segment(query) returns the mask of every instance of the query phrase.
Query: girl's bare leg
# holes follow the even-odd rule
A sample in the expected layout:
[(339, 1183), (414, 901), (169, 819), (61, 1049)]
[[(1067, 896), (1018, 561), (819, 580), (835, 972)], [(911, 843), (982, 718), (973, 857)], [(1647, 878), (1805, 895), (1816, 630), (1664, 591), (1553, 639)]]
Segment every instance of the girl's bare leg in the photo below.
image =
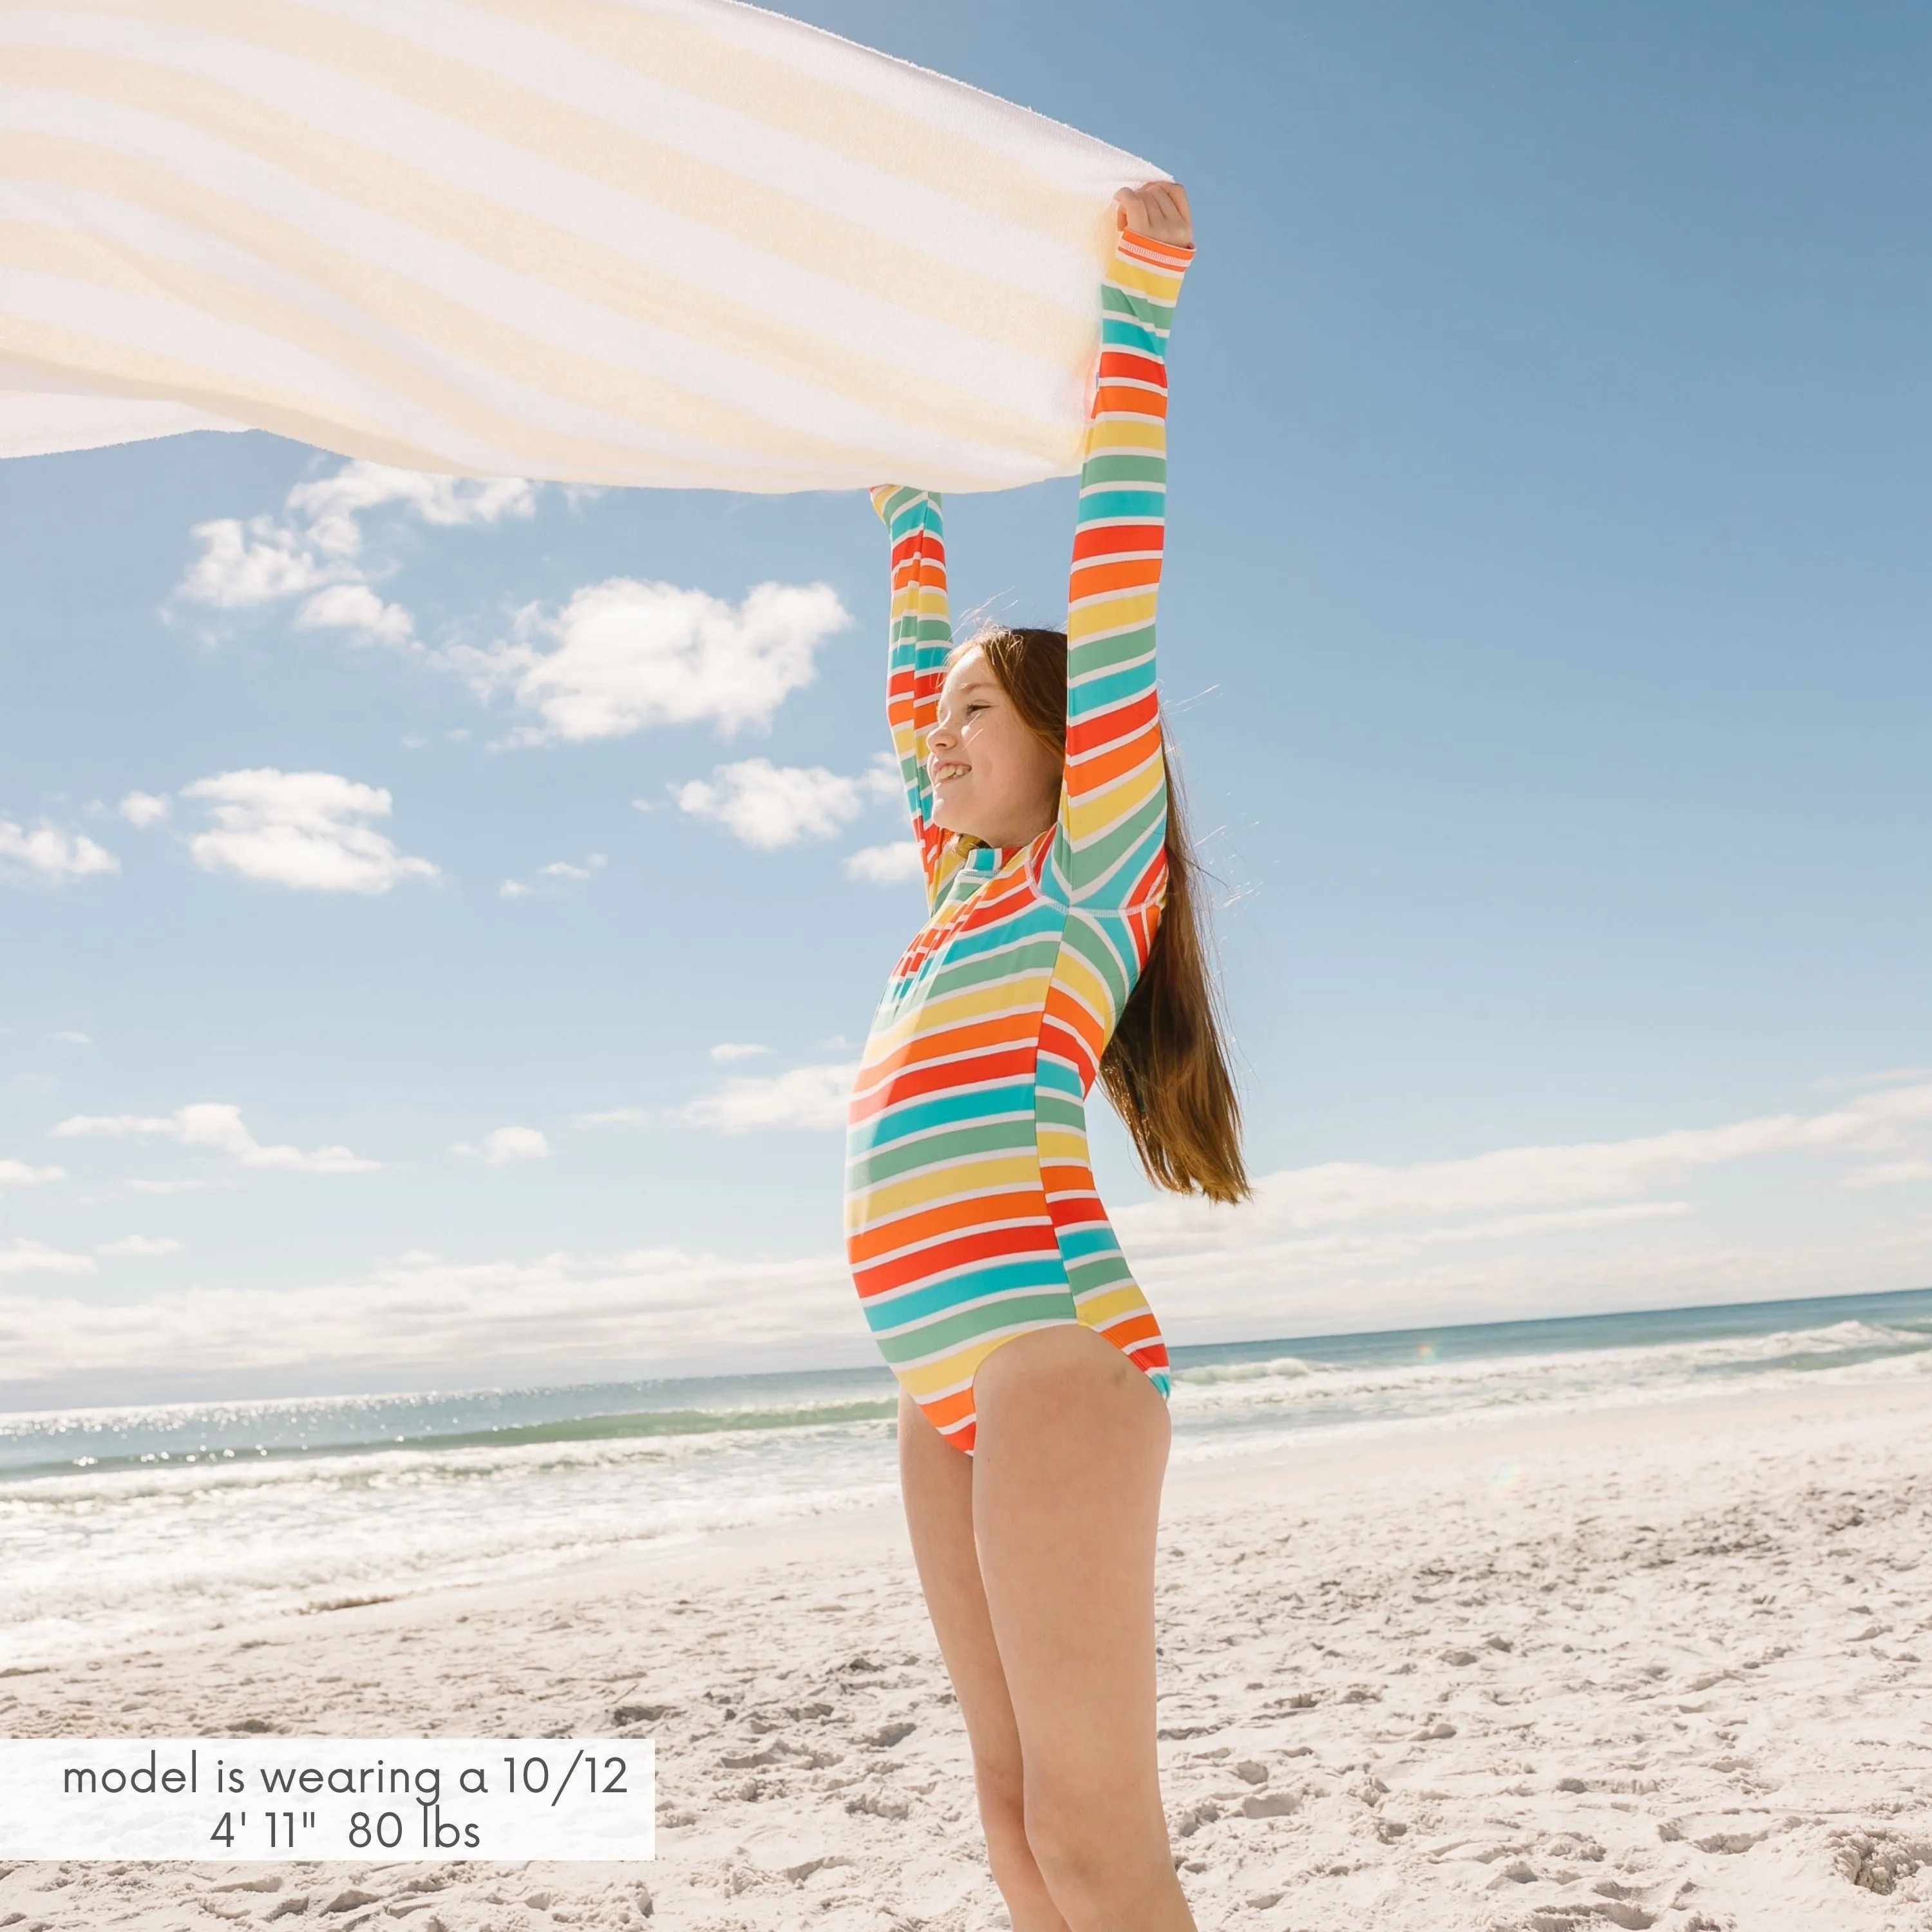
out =
[(1017, 1733), (1024, 1838), (1053, 1904), (1072, 1932), (1192, 1932), (1194, 1923), (1176, 1876), (1160, 1792), (1156, 1742), (1154, 1586), (1160, 1496), (1171, 1434), (1165, 1403), (1142, 1372), (1094, 1330), (1070, 1325), (1025, 1334), (994, 1349), (976, 1376), (976, 1430), (970, 1486), (975, 1541), (989, 1631), (974, 1630), (1005, 1694), (999, 1761), (1001, 1778), (1012, 1775), (1005, 1725)]
[(964, 1720), (972, 1754), (978, 1804), (993, 1874), (1007, 1906), (1014, 1932), (1067, 1932), (1066, 1924), (1050, 1897), (1026, 1837), (1020, 1739), (988, 1613), (974, 1543), (973, 1460), (944, 1441), (910, 1397), (900, 1392), (898, 1438), (902, 1493), (914, 1556), (932, 1621)]

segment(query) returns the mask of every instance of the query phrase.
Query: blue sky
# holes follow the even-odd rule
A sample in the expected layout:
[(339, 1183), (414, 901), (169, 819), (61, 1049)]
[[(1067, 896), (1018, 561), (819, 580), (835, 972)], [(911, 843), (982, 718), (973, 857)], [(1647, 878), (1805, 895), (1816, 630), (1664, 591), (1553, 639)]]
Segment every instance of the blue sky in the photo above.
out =
[[(1324, 5), (1170, 9), (798, 6), (800, 15), (1153, 155), (1193, 189), (1202, 247), (1177, 324), (1162, 680), (1196, 822), (1225, 897), (1220, 931), (1262, 1202), (1232, 1216), (1154, 1201), (1097, 1104), (1102, 1183), (1176, 1340), (1925, 1285), (1932, 1277), (1932, 1035), (1927, 514), (1932, 433), (1922, 98), (1932, 22), (1904, 8)], [(2, 465), (0, 1085), (0, 1394), (16, 1404), (869, 1360), (838, 1256), (840, 1078), (920, 902), (910, 884), (850, 877), (850, 861), (902, 836), (869, 773), (883, 743), (884, 542), (862, 497), (396, 487), (270, 436), (200, 436)], [(956, 608), (1054, 622), (1062, 610), (1070, 484), (951, 503)], [(669, 679), (654, 701), (616, 695), (590, 658), (598, 585), (673, 586), (618, 599)], [(232, 520), (256, 553), (244, 567), (195, 530)], [(337, 624), (298, 621), (332, 572)], [(302, 589), (239, 604), (266, 568)]]

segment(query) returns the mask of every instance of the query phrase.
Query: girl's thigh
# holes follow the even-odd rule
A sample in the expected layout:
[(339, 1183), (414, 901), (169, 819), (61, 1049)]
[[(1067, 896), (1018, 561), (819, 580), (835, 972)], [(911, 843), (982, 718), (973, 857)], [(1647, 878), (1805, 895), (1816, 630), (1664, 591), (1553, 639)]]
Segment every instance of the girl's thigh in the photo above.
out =
[(1082, 1810), (1144, 1826), (1164, 1845), (1156, 1747), (1154, 1587), (1160, 1491), (1171, 1436), (1166, 1403), (1144, 1373), (1096, 1331), (1071, 1324), (1024, 1334), (992, 1351), (976, 1377), (976, 1426), (972, 1497), (979, 1569), (1024, 1759), (1028, 1808), (1078, 1800)]
[(973, 1460), (943, 1438), (908, 1395), (900, 1391), (898, 1438), (902, 1495), (915, 1560), (931, 1619), (966, 1726), (982, 1802), (1006, 1802), (1017, 1816), (1021, 1792), (1021, 1756), (1018, 1733), (983, 1589), (975, 1541)]

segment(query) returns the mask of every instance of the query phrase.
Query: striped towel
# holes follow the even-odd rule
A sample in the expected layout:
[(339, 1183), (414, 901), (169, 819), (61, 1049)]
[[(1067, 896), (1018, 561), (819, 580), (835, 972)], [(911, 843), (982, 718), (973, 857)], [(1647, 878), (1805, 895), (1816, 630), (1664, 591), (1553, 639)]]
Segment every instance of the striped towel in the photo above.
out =
[(1078, 470), (1114, 188), (1161, 175), (1151, 164), (996, 98), (772, 13), (722, 0), (0, 0), (0, 456), (86, 448), (200, 428), (262, 428), (343, 454), (416, 470), (597, 483), (770, 491), (863, 486), (888, 476), (955, 491), (1002, 488)]

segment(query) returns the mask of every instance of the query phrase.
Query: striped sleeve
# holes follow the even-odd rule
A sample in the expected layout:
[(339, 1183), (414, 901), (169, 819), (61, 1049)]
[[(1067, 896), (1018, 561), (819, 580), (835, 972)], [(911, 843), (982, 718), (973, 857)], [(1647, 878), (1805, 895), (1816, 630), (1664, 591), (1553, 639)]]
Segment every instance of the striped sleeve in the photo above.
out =
[(1162, 551), (1166, 487), (1166, 348), (1174, 306), (1192, 251), (1125, 232), (1120, 236), (1102, 290), (1101, 358), (1084, 442), (1070, 586), (1066, 761), (1060, 813), (1048, 874), (1068, 902), (1101, 910), (1158, 906), (1165, 898), (1167, 790), (1156, 682), (1155, 613)]
[(872, 502), (890, 535), (891, 584), (887, 686), (887, 716), (931, 904), (935, 903), (947, 868), (944, 864), (945, 834), (930, 823), (932, 790), (927, 764), (927, 736), (935, 719), (939, 692), (952, 640), (940, 494), (908, 487), (884, 485), (872, 489)]

